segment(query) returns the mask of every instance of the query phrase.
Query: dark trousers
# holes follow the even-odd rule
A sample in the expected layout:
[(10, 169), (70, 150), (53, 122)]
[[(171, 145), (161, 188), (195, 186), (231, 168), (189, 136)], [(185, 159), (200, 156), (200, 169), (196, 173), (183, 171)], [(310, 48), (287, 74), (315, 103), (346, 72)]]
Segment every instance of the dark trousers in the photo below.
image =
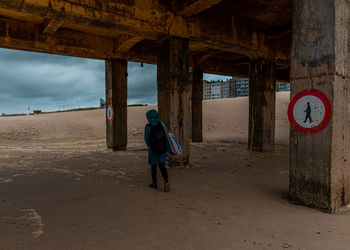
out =
[[(166, 183), (168, 182), (168, 176), (167, 171), (165, 167), (165, 164), (163, 163), (158, 163), (158, 166), (161, 172), (163, 178)], [(156, 184), (157, 182), (157, 165), (155, 164), (153, 165), (151, 165), (151, 171), (153, 183)]]

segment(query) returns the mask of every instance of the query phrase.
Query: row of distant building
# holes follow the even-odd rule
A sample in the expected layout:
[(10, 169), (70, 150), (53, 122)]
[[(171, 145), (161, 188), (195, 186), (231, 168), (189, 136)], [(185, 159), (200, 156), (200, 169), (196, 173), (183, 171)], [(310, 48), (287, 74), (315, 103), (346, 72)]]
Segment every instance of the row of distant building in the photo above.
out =
[[(241, 78), (233, 77), (232, 79), (228, 79), (225, 81), (211, 81), (203, 80), (203, 100), (216, 99), (226, 98), (243, 97), (249, 95), (249, 80), (245, 78)], [(285, 91), (290, 91), (290, 83), (276, 83), (276, 92)], [(104, 109), (106, 106), (106, 102), (100, 97), (100, 109)], [(41, 110), (33, 110), (33, 115), (37, 115), (42, 113)], [(8, 116), (8, 114), (0, 113), (0, 116)], [(140, 106), (140, 104), (136, 105), (129, 105), (132, 106)]]
[[(38, 115), (42, 113), (42, 111), (40, 110), (33, 110), (33, 112), (31, 113), (28, 112), (26, 115)], [(25, 115), (23, 114), (12, 114), (0, 113), (0, 116), (12, 116), (21, 115)]]
[[(234, 77), (225, 81), (211, 81), (203, 80), (203, 100), (216, 99), (226, 98), (243, 97), (249, 95), (249, 80), (245, 78), (238, 78)], [(276, 83), (276, 92), (285, 91), (290, 91), (290, 83)]]

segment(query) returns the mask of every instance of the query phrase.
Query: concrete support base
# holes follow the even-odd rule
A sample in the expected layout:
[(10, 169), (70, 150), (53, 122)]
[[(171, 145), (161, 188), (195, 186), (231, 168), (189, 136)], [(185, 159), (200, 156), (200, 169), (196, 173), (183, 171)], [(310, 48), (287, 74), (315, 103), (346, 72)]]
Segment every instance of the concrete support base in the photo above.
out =
[(192, 104), (191, 102), (192, 108), (192, 142), (202, 142), (203, 140), (203, 116), (202, 112), (203, 92), (203, 72), (199, 69), (195, 67), (194, 69), (193, 67), (192, 78)]
[(249, 127), (248, 144), (249, 150), (260, 151), (274, 151), (275, 135), (275, 99), (276, 77), (276, 67), (273, 61), (261, 58), (251, 61), (249, 72)]
[(111, 60), (106, 60), (105, 68), (106, 72), (106, 108), (108, 111), (108, 107), (112, 107), (113, 112), (111, 121), (106, 114), (106, 143), (108, 148), (115, 151), (126, 150), (127, 142), (127, 61), (122, 59), (113, 59)]
[(350, 202), (350, 116), (350, 68), (349, 39), (349, 24), (350, 2), (345, 0), (302, 0), (304, 1), (294, 0), (294, 6), (293, 41), (291, 63), (291, 98), (302, 90), (314, 88), (323, 92), (331, 102), (333, 111), (331, 120), (326, 128), (315, 134), (303, 134), (291, 128), (290, 139), (290, 198), (295, 202), (320, 209), (332, 213), (341, 211)]
[(158, 98), (158, 106), (160, 118), (166, 125), (176, 136), (182, 148), (183, 152), (182, 156), (169, 156), (169, 166), (174, 167), (184, 167), (189, 164), (190, 146), (190, 95), (191, 91), (189, 77), (189, 48), (188, 39), (181, 38), (172, 36), (161, 41), (159, 46), (157, 58), (157, 76)]

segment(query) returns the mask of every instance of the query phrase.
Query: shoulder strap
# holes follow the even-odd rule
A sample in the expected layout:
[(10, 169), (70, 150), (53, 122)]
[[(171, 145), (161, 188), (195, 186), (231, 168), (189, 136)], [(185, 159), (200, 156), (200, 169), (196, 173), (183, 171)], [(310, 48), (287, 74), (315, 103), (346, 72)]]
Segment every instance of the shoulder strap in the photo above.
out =
[(168, 129), (162, 121), (160, 121), (160, 123), (166, 132), (170, 131)]

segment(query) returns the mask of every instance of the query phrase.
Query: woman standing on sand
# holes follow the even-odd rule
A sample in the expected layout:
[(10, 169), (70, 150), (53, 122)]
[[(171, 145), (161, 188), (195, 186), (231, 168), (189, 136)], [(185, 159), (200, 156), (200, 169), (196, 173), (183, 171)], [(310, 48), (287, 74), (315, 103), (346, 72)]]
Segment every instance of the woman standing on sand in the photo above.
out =
[(170, 184), (168, 180), (168, 176), (167, 171), (165, 167), (167, 156), (167, 146), (166, 135), (163, 127), (161, 123), (158, 118), (159, 118), (159, 113), (155, 110), (151, 110), (146, 113), (146, 117), (149, 123), (145, 127), (145, 136), (144, 134), (145, 141), (148, 147), (148, 162), (151, 166), (152, 184), (150, 184), (150, 187), (157, 188), (157, 163), (163, 177), (165, 183), (164, 188), (165, 193), (170, 191)]

